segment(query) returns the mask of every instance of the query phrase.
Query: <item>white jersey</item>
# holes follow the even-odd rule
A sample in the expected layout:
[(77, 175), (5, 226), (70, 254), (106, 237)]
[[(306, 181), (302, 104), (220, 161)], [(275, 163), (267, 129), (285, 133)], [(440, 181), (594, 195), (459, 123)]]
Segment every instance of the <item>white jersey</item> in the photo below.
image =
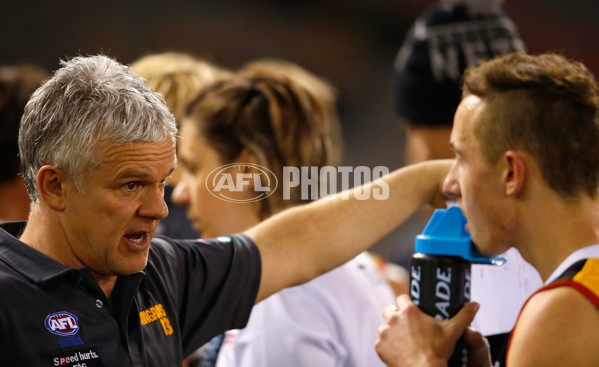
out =
[(258, 304), (253, 308), (248, 325), (245, 329), (227, 332), (217, 360), (217, 367), (234, 366), (253, 367), (313, 367), (342, 366), (347, 367), (384, 366), (375, 351), (374, 344), (378, 337), (378, 327), (385, 321), (381, 313), (385, 306), (395, 304), (395, 297), (386, 280), (382, 277), (371, 256), (366, 253), (362, 253), (347, 263), (303, 285), (284, 289)]
[(539, 289), (544, 284), (539, 274), (529, 263), (524, 260), (516, 249), (513, 248), (501, 255), (507, 259), (506, 263), (500, 266), (473, 264), (471, 269), (472, 273), (471, 284), (471, 300), (480, 303), (480, 308), (471, 326), (485, 335), (494, 335), (508, 332), (512, 330), (523, 304), (533, 292)]

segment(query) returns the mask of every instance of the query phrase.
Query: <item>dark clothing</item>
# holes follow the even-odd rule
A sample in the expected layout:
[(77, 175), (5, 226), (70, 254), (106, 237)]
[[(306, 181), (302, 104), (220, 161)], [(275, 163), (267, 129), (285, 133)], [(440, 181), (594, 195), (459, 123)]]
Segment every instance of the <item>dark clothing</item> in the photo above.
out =
[[(88, 268), (74, 269), (60, 264), (0, 229), (0, 366), (88, 366), (180, 366), (183, 358), (216, 335), (226, 330), (245, 326), (256, 297), (261, 273), (261, 262), (257, 246), (245, 235), (223, 236), (218, 239), (186, 241), (159, 237), (152, 240), (148, 263), (143, 272), (127, 276), (119, 276), (109, 302)], [(2, 226), (16, 235), (21, 228), (8, 224)]]

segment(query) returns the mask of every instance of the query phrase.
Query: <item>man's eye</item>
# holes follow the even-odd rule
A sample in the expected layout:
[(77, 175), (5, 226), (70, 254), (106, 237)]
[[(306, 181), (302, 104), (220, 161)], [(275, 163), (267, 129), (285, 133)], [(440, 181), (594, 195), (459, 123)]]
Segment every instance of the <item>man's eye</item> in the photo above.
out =
[(126, 190), (131, 191), (135, 191), (139, 184), (138, 182), (129, 182), (124, 185), (124, 186)]

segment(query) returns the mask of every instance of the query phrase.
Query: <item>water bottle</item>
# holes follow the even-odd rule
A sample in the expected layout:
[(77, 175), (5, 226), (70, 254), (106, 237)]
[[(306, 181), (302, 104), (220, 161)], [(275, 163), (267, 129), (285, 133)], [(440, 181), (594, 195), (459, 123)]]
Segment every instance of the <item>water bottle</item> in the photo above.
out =
[[(470, 236), (465, 230), (466, 220), (458, 206), (436, 210), (422, 233), (416, 237), (415, 252), (411, 259), (410, 282), (410, 296), (413, 302), (426, 313), (440, 320), (447, 320), (454, 316), (470, 299), (470, 275), (471, 263), (492, 264), (501, 264), (504, 260), (500, 258), (487, 258), (477, 253)], [(448, 367), (466, 366), (468, 353), (465, 343), (461, 339), (457, 342), (454, 352), (448, 362)]]

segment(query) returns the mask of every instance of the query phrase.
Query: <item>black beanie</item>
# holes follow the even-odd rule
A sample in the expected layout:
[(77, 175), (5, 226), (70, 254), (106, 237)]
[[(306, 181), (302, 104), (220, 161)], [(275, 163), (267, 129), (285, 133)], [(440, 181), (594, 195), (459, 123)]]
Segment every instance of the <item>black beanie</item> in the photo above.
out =
[(395, 108), (398, 116), (409, 119), (412, 124), (434, 126), (451, 126), (456, 109), (461, 99), (461, 85), (463, 72), (467, 67), (475, 65), (480, 61), (517, 51), (523, 51), (525, 47), (518, 34), (514, 24), (493, 0), (446, 0), (417, 19), (409, 31), (395, 61), (393, 83)]

